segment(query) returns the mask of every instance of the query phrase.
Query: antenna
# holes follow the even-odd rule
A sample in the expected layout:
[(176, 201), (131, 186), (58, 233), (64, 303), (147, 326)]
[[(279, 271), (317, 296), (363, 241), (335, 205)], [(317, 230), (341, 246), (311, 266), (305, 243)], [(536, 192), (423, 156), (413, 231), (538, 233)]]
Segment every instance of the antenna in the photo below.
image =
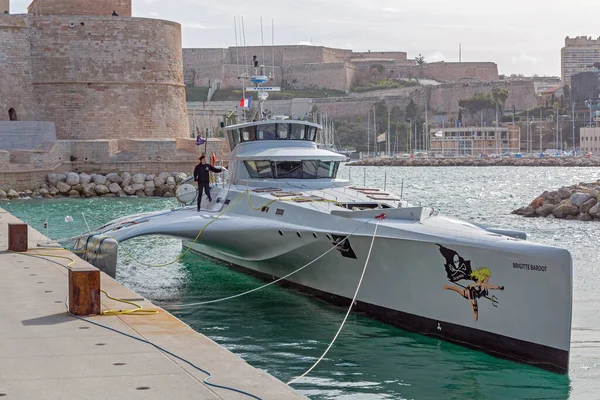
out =
[(237, 25), (236, 16), (234, 16), (234, 29), (235, 37), (236, 53), (237, 69), (237, 73), (238, 79), (240, 75), (239, 56), (238, 37), (237, 29)]
[(272, 20), (272, 79), (275, 79), (275, 67), (274, 56), (275, 52), (274, 47), (274, 17)]
[(261, 31), (261, 38), (262, 54), (262, 58), (261, 75), (264, 75), (265, 57), (264, 44), (263, 25), (262, 16), (260, 17)]

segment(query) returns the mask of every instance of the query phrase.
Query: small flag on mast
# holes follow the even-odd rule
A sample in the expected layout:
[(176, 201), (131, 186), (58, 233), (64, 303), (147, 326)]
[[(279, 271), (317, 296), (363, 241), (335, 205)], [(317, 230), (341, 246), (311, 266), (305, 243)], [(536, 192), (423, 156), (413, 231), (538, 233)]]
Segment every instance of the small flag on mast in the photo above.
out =
[(252, 96), (251, 96), (248, 98), (240, 100), (240, 106), (244, 108), (251, 108)]

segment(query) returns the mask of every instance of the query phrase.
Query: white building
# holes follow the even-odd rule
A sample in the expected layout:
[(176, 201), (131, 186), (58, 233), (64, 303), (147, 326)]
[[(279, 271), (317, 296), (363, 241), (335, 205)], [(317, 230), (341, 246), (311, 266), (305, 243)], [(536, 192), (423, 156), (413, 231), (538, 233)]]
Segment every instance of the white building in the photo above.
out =
[(582, 154), (592, 153), (593, 156), (600, 156), (600, 127), (594, 127), (590, 128), (580, 128), (580, 145)]

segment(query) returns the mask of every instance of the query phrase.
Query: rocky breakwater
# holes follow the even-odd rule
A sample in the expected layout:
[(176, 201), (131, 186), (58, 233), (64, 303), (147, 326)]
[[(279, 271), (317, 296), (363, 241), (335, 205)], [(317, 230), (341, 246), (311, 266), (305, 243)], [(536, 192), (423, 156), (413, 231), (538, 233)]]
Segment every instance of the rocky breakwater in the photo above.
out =
[(522, 207), (511, 213), (521, 215), (525, 217), (545, 217), (572, 220), (589, 221), (600, 221), (600, 181), (592, 183), (579, 183), (579, 184), (561, 188), (554, 191), (546, 191), (534, 200), (528, 206)]
[(44, 198), (67, 197), (77, 198), (82, 197), (88, 198), (93, 197), (124, 197), (128, 196), (147, 197), (174, 197), (176, 189), (187, 177), (186, 173), (165, 172), (158, 175), (148, 174), (131, 174), (127, 172), (119, 173), (110, 173), (106, 175), (69, 172), (65, 174), (50, 174), (46, 177), (47, 182), (42, 184), (40, 188), (32, 191), (18, 192), (12, 189), (5, 191), (0, 189), (0, 199), (12, 199), (32, 197)]
[(421, 167), (444, 166), (525, 166), (530, 167), (543, 166), (585, 167), (600, 166), (600, 158), (562, 157), (532, 158), (479, 158), (472, 157), (468, 158), (416, 158), (412, 159), (406, 158), (381, 158), (365, 159), (349, 163), (348, 166), (410, 166)]

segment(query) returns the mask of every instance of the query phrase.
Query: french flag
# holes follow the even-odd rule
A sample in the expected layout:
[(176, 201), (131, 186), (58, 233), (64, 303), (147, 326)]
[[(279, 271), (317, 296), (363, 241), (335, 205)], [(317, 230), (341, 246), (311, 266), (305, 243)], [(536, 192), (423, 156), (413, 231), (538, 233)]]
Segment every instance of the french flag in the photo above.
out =
[(251, 108), (252, 97), (250, 96), (249, 98), (240, 100), (240, 106), (244, 108)]

